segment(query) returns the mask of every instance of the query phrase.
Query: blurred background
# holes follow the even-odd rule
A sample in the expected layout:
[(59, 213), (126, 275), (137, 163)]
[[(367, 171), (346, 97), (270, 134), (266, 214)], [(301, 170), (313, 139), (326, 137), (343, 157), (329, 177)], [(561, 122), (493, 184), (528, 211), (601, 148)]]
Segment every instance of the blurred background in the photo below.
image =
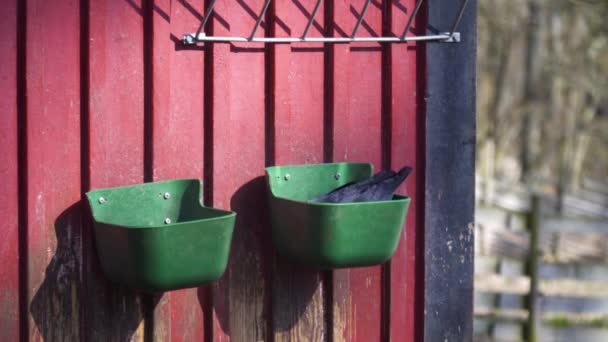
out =
[(475, 312), (475, 333), (477, 341), (608, 341), (608, 0), (483, 0), (479, 2), (477, 123)]

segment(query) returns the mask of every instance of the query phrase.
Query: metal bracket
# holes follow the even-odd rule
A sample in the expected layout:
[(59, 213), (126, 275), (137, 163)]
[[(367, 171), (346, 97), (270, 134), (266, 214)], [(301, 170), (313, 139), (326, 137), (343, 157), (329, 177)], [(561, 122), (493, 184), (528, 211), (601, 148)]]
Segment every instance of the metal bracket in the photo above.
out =
[(460, 42), (460, 33), (456, 31), (464, 13), (468, 0), (462, 0), (459, 11), (450, 31), (432, 35), (414, 36), (407, 36), (414, 19), (418, 12), (424, 0), (417, 0), (415, 7), (407, 22), (405, 29), (400, 37), (395, 36), (381, 37), (357, 37), (357, 33), (363, 21), (371, 0), (366, 0), (356, 24), (351, 34), (347, 37), (307, 37), (308, 33), (313, 23), (320, 6), (322, 0), (317, 0), (313, 11), (301, 37), (254, 37), (269, 7), (271, 0), (266, 0), (261, 11), (258, 16), (255, 24), (248, 37), (230, 36), (215, 36), (206, 34), (204, 29), (214, 9), (215, 4), (218, 0), (212, 0), (201, 21), (198, 30), (194, 33), (183, 34), (183, 44), (191, 45), (199, 43), (214, 42), (246, 42), (270, 44), (314, 42), (321, 43), (341, 43), (364, 42), (397, 43), (406, 43), (412, 41), (419, 41), (453, 43)]
[(448, 38), (441, 42), (450, 43), (456, 43), (460, 42), (460, 32), (454, 32), (450, 34), (448, 31), (447, 33), (443, 33), (441, 34), (448, 35)]

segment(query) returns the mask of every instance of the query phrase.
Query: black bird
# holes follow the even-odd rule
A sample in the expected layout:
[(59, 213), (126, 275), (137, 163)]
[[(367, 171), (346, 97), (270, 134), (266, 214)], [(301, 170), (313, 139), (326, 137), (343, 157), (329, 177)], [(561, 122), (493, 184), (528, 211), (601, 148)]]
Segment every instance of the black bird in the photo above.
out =
[(312, 199), (311, 202), (340, 203), (378, 201), (390, 200), (393, 196), (393, 193), (412, 171), (411, 167), (404, 167), (398, 173), (391, 170), (385, 170), (381, 171), (372, 177), (362, 181), (348, 183), (326, 194), (324, 194)]

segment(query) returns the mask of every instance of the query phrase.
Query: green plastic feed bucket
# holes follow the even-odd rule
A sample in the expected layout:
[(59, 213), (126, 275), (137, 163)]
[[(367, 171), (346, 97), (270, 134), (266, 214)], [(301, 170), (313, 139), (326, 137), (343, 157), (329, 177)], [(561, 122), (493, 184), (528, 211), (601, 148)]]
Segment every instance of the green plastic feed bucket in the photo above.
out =
[(309, 200), (350, 182), (362, 180), (373, 175), (373, 165), (365, 163), (333, 163), (305, 165), (267, 167), (266, 174), (269, 189), (273, 241), (278, 252), (293, 261), (316, 268), (324, 269), (379, 265), (390, 259), (396, 250), (405, 220), (410, 201), (407, 197), (395, 195), (392, 200), (386, 201), (350, 203), (325, 203), (313, 202)]
[(195, 179), (190, 180), (175, 180), (96, 190), (86, 193), (92, 211), (97, 252), (104, 273), (111, 281), (130, 288), (148, 292), (157, 292), (197, 286), (218, 279), (226, 270), (236, 213), (201, 206), (201, 182)]

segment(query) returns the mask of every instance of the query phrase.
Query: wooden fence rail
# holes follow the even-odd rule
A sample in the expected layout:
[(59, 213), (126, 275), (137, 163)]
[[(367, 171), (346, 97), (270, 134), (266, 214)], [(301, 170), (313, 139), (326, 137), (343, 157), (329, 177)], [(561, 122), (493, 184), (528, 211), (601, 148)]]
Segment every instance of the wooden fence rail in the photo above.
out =
[[(595, 217), (608, 218), (608, 195), (605, 190), (607, 185), (597, 182), (591, 182), (595, 187), (591, 189), (581, 189), (575, 192), (564, 194), (561, 199), (554, 195), (545, 193), (537, 195), (542, 198), (543, 205), (549, 208), (556, 209), (561, 206), (562, 212), (577, 216), (591, 216)], [(480, 199), (484, 204), (504, 209), (509, 211), (525, 213), (531, 211), (531, 192), (522, 185), (516, 185), (506, 182), (498, 180), (485, 180), (477, 177), (476, 182), (476, 197)], [(553, 187), (553, 183), (549, 182), (539, 182), (536, 188), (549, 188)]]
[[(570, 326), (577, 326), (601, 328), (608, 328), (608, 314), (602, 313), (588, 313), (566, 312), (544, 312), (541, 317), (541, 321), (546, 324), (565, 327)], [(509, 322), (524, 323), (529, 320), (529, 315), (527, 310), (521, 309), (506, 309), (484, 308), (475, 308), (474, 314), (476, 318), (480, 318), (497, 321), (504, 321)]]
[[(608, 264), (608, 232), (586, 232), (557, 230), (553, 228), (541, 231), (541, 213), (547, 202), (536, 195), (531, 195), (525, 203), (514, 201), (506, 211), (511, 215), (515, 214), (523, 216), (526, 230), (514, 230), (504, 227), (478, 223), (476, 227), (476, 256), (481, 257), (493, 257), (500, 260), (505, 259), (517, 260), (524, 263), (524, 276), (503, 276), (499, 267), (496, 274), (475, 274), (475, 292), (524, 296), (524, 307), (520, 309), (508, 309), (493, 307), (475, 307), (474, 317), (491, 321), (489, 331), (493, 330), (493, 322), (500, 321), (523, 323), (522, 338), (527, 341), (537, 341), (540, 322), (557, 326), (576, 326), (608, 327), (608, 313), (566, 312), (540, 312), (539, 297), (584, 298), (608, 298), (608, 281), (592, 281), (567, 278), (541, 279), (539, 273), (539, 264)], [(504, 205), (498, 207), (505, 210)]]
[[(600, 298), (604, 297), (608, 298), (608, 281), (584, 281), (575, 279), (563, 278), (557, 279), (548, 279), (540, 280), (539, 285), (539, 294), (545, 297), (593, 298)], [(529, 294), (530, 282), (530, 277), (526, 276), (507, 277), (495, 274), (476, 274), (474, 279), (475, 283), (475, 290), (480, 292), (509, 294), (518, 295), (525, 295)]]
[[(543, 263), (608, 263), (608, 233), (590, 232), (558, 232), (540, 232), (539, 247)], [(481, 224), (476, 224), (476, 234), (478, 238), (477, 255), (482, 256), (495, 256), (519, 260), (527, 258), (529, 254), (529, 233), (525, 231), (514, 231), (503, 228)]]

